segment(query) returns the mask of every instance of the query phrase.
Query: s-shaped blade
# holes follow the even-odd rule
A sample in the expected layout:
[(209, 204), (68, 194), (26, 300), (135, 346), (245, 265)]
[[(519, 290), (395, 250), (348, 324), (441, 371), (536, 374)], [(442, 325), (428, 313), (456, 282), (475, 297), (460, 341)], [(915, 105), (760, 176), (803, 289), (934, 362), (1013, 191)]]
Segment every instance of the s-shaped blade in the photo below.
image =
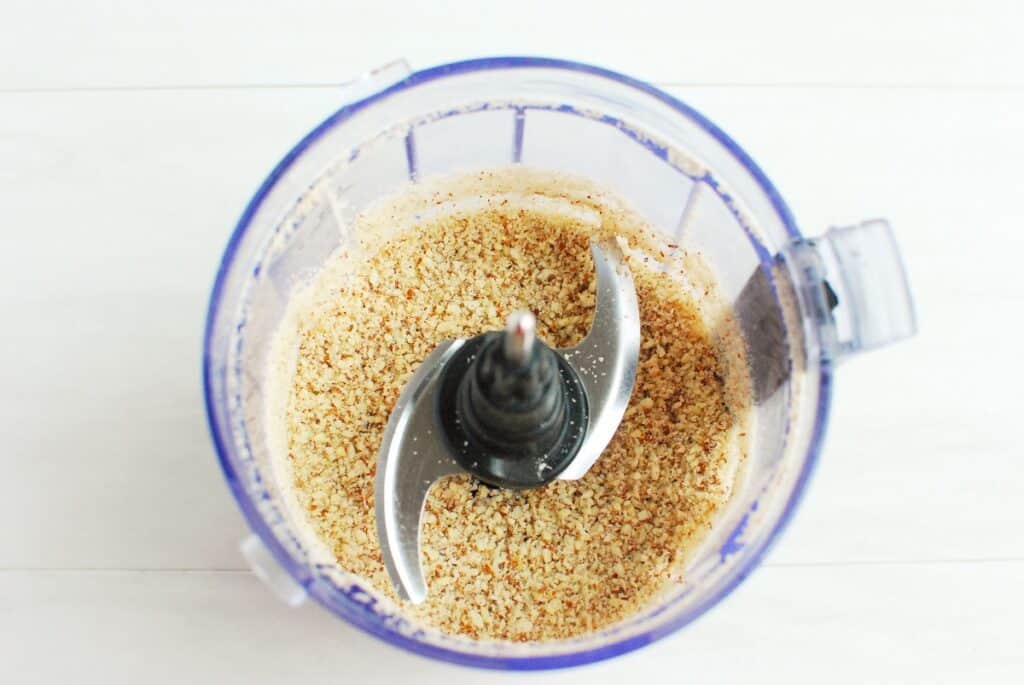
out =
[[(377, 528), (384, 563), (399, 596), (417, 604), (428, 595), (420, 557), (421, 519), (427, 495), (435, 480), (458, 473), (472, 473), (488, 483), (509, 487), (536, 487), (555, 478), (577, 479), (583, 476), (604, 450), (621, 421), (634, 386), (639, 352), (639, 313), (634, 284), (621, 249), (612, 241), (591, 246), (596, 273), (596, 306), (591, 330), (579, 346), (556, 353), (532, 339), (533, 317), (520, 312), (511, 317), (500, 345), (494, 333), (443, 343), (424, 360), (402, 392), (388, 422), (379, 453), (375, 486)], [(564, 457), (560, 465), (544, 474), (558, 455)], [(543, 435), (551, 436), (549, 442), (535, 442)], [(581, 439), (578, 434), (581, 425), (587, 426)], [(449, 434), (458, 435), (458, 447)]]

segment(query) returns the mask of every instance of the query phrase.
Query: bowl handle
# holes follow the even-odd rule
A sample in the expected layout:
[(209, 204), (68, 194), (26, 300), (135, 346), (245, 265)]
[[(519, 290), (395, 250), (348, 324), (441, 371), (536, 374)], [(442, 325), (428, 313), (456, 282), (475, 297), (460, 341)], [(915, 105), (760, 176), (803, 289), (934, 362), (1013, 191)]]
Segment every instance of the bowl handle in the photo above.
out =
[(783, 251), (785, 260), (792, 270), (795, 282), (821, 333), (822, 355), (836, 361), (913, 336), (918, 329), (908, 278), (891, 228), (885, 219), (873, 219), (851, 226), (831, 228), (822, 236), (794, 241)]

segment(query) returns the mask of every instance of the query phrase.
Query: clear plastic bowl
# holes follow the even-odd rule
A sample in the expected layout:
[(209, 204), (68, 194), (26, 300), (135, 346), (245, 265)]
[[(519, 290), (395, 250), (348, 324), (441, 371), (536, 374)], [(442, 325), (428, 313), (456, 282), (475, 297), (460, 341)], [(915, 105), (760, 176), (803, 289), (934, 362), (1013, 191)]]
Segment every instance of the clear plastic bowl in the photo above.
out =
[[(357, 95), (295, 146), (269, 175), (244, 212), (228, 244), (211, 295), (205, 336), (204, 379), (210, 429), (225, 475), (255, 535), (242, 546), (254, 569), (291, 604), (311, 596), (346, 621), (397, 646), (450, 662), (505, 669), (541, 669), (585, 664), (629, 651), (678, 630), (716, 604), (752, 571), (794, 512), (817, 459), (825, 430), (834, 364), (844, 356), (913, 334), (914, 316), (905, 277), (888, 225), (878, 220), (804, 239), (777, 190), (746, 153), (711, 122), (677, 99), (645, 83), (592, 66), (550, 59), (496, 58), (455, 63), (413, 73), (400, 61), (350, 86)], [(424, 175), (515, 163), (570, 172), (609, 186), (676, 243), (702, 253), (739, 317), (754, 377), (754, 433), (742, 482), (687, 570), (685, 582), (639, 615), (576, 639), (531, 643), (476, 641), (413, 625), (307, 543), (291, 516), (275, 477), (265, 439), (264, 369), (271, 340), (294, 285), (311, 277), (337, 247), (350, 239), (351, 219), (369, 203)]]

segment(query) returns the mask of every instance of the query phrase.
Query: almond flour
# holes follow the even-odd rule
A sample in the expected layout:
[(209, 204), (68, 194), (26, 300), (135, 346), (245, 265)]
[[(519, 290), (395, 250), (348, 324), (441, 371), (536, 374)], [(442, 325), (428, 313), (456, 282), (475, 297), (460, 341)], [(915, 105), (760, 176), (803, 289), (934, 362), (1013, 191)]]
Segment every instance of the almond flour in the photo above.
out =
[[(493, 488), (461, 475), (436, 483), (427, 500), (421, 550), (430, 595), (422, 606), (402, 605), (406, 615), (446, 631), (474, 637), (527, 641), (566, 638), (598, 629), (639, 611), (680, 574), (684, 560), (709, 530), (713, 517), (729, 496), (742, 454), (746, 367), (739, 346), (723, 346), (724, 335), (709, 332), (701, 301), (666, 268), (666, 250), (622, 210), (611, 211), (584, 185), (569, 193), (545, 192), (560, 186), (538, 182), (516, 201), (501, 193), (505, 176), (478, 176), (489, 192), (474, 208), (442, 210), (454, 195), (442, 192), (423, 195), (436, 210), (378, 240), (365, 242), (359, 255), (343, 253), (319, 275), (296, 317), (283, 433), (296, 503), (339, 564), (397, 602), (382, 562), (374, 516), (374, 467), (386, 422), (400, 392), (421, 360), (441, 341), (501, 329), (509, 312), (527, 308), (537, 315), (539, 336), (554, 347), (574, 346), (587, 334), (595, 306), (594, 273), (589, 246), (597, 235), (616, 235), (629, 252), (641, 313), (641, 349), (637, 381), (627, 413), (610, 445), (585, 477), (523, 492)], [(573, 211), (556, 211), (543, 200), (553, 197)]]

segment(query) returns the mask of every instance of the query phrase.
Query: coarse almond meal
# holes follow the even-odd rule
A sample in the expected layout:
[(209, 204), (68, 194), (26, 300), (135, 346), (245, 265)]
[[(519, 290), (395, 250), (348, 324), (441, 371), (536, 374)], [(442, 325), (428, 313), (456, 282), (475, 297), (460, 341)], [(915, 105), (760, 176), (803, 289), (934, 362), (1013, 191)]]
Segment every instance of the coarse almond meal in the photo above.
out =
[(427, 186), (387, 203), (357, 221), (357, 236), (371, 236), (332, 259), (300, 298), (281, 338), (289, 373), (282, 382), (282, 441), (296, 504), (341, 567), (366, 579), (374, 588), (398, 603), (382, 562), (374, 515), (374, 469), (385, 425), (400, 392), (421, 360), (443, 340), (500, 329), (510, 311), (527, 308), (537, 314), (538, 335), (556, 348), (577, 344), (588, 331), (595, 303), (594, 272), (589, 246), (594, 237), (616, 236), (629, 255), (641, 312), (641, 350), (636, 385), (624, 419), (608, 448), (581, 481), (557, 481), (535, 490), (515, 491), (489, 487), (463, 475), (436, 483), (426, 504), (421, 552), (430, 595), (422, 606), (401, 603), (404, 614), (445, 631), (474, 637), (527, 641), (566, 638), (599, 629), (645, 607), (671, 582), (679, 582), (683, 561), (710, 528), (712, 517), (727, 499), (744, 453), (748, 376), (741, 346), (723, 330), (708, 331), (705, 289), (684, 284), (671, 267), (686, 263), (616, 200), (579, 180), (520, 169), (489, 171)]

